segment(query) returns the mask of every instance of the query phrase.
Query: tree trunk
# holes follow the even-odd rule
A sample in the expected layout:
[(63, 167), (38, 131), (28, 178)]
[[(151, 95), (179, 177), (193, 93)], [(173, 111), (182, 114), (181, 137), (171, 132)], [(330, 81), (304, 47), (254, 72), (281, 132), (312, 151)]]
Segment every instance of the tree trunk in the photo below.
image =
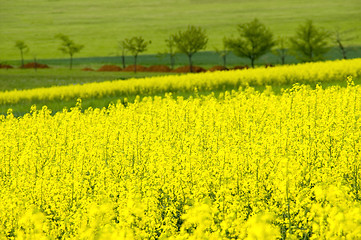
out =
[(21, 66), (23, 69), (24, 65), (24, 61), (23, 54), (23, 50), (22, 49), (20, 50), (21, 54)]
[(253, 69), (254, 67), (254, 60), (255, 60), (252, 56), (251, 59), (251, 65)]
[(123, 70), (125, 67), (125, 57), (126, 56), (122, 55), (122, 62)]
[(68, 69), (72, 70), (73, 57), (71, 53), (70, 58), (70, 68)]
[(124, 70), (125, 67), (125, 53), (124, 48), (123, 46), (122, 53), (122, 64)]
[(37, 70), (37, 61), (35, 56), (34, 58), (34, 68), (36, 72)]
[(221, 56), (223, 57), (223, 67), (226, 68), (226, 55)]
[(172, 54), (170, 54), (170, 62), (171, 68), (173, 71), (175, 62), (174, 55)]
[(310, 47), (309, 50), (309, 61), (311, 61), (312, 63), (313, 59), (313, 50), (312, 46), (308, 46)]
[(192, 59), (191, 60), (192, 56), (193, 55), (188, 55), (189, 61), (190, 72), (192, 73), (193, 72)]
[(136, 67), (137, 59), (137, 55), (134, 55), (134, 73), (136, 73)]
[(280, 50), (281, 56), (281, 62), (283, 66), (285, 63), (286, 56), (287, 54), (287, 50), (285, 48), (281, 48), (281, 52)]
[(346, 51), (340, 40), (337, 40), (337, 42), (342, 53), (343, 57), (343, 59), (347, 59), (346, 52)]

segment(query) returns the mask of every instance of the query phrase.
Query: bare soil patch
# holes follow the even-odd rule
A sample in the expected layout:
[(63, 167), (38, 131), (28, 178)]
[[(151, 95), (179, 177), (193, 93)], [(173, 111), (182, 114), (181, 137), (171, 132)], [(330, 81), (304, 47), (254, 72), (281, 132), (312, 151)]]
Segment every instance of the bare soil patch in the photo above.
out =
[(97, 70), (98, 71), (122, 71), (122, 68), (118, 66), (114, 65), (104, 65)]
[(265, 64), (265, 68), (274, 67), (274, 65), (272, 64)]
[(84, 71), (94, 71), (94, 69), (88, 67), (86, 67), (80, 70)]
[(236, 66), (231, 69), (234, 70), (240, 70), (247, 69), (250, 67), (246, 65), (243, 66)]
[[(173, 72), (182, 73), (186, 73), (190, 72), (190, 67), (188, 66), (181, 66), (183, 67), (179, 67), (173, 70)], [(198, 66), (192, 66), (193, 73), (207, 72), (205, 71), (207, 70), (203, 68)]]
[(11, 69), (14, 68), (10, 65), (6, 64), (0, 64), (0, 69)]
[(43, 64), (35, 62), (32, 62), (28, 63), (21, 67), (20, 68), (28, 69), (32, 68), (45, 69), (49, 68), (50, 67), (46, 64)]
[(164, 65), (154, 65), (147, 68), (149, 69), (146, 69), (150, 72), (171, 72), (171, 70), (168, 66)]
[[(136, 65), (136, 71), (139, 72), (147, 72), (148, 70), (148, 68), (144, 66), (140, 65)], [(135, 65), (131, 65), (127, 66), (127, 67), (122, 70), (126, 72), (130, 72), (134, 71)]]
[(210, 72), (217, 71), (226, 71), (229, 69), (223, 66), (214, 66), (212, 67), (207, 71), (212, 71)]

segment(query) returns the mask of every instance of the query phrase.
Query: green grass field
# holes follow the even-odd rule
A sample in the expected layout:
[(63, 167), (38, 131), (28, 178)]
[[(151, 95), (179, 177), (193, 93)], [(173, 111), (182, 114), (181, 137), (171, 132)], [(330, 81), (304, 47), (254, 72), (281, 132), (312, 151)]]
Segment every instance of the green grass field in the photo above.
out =
[(0, 91), (6, 91), (16, 89), (18, 90), (43, 87), (47, 87), (76, 84), (81, 84), (91, 82), (99, 82), (111, 80), (148, 77), (166, 74), (173, 74), (171, 73), (145, 73), (141, 72), (137, 73), (129, 72), (108, 72), (86, 71), (82, 71), (78, 69), (68, 70), (70, 69), (53, 68), (48, 69), (39, 69), (36, 71), (32, 69), (0, 69)]
[[(257, 18), (267, 25), (277, 35), (290, 36), (294, 34), (296, 27), (307, 19), (312, 19), (318, 25), (331, 30), (338, 28), (342, 30), (353, 29), (352, 35), (361, 35), (361, 27), (355, 28), (355, 26), (361, 26), (361, 5), (359, 0), (350, 0), (346, 1), (338, 0), (307, 0), (301, 1), (273, 0), (269, 1), (263, 0), (246, 1), (242, 0), (179, 0), (149, 0), (145, 1), (137, 0), (128, 1), (122, 0), (110, 0), (102, 1), (82, 0), (78, 1), (66, 0), (34, 0), (30, 1), (16, 0), (0, 0), (0, 62), (19, 59), (19, 52), (14, 46), (15, 40), (24, 40), (31, 48), (24, 58), (31, 59), (35, 57), (42, 59), (66, 58), (58, 49), (59, 41), (54, 38), (55, 33), (63, 33), (70, 36), (74, 41), (85, 45), (85, 48), (74, 57), (116, 56), (118, 50), (117, 46), (119, 41), (125, 38), (140, 35), (153, 42), (146, 53), (154, 54), (164, 50), (164, 39), (174, 32), (186, 28), (190, 23), (205, 28), (209, 36), (208, 51), (212, 51), (216, 47), (220, 47), (221, 41), (224, 36), (231, 36), (236, 34), (236, 25)], [(361, 45), (361, 37), (346, 44), (357, 46)]]

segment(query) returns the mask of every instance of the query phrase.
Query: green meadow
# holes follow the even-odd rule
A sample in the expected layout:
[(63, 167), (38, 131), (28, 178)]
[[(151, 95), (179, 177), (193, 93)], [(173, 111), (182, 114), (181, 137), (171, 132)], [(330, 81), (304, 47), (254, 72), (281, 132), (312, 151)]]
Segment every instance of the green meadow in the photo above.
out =
[[(165, 50), (164, 41), (169, 35), (186, 28), (190, 24), (203, 27), (207, 32), (209, 39), (207, 50), (212, 52), (215, 47), (221, 47), (222, 37), (236, 35), (236, 25), (257, 18), (263, 22), (274, 32), (275, 36), (289, 36), (293, 35), (298, 25), (302, 23), (307, 19), (312, 19), (317, 25), (332, 31), (338, 28), (342, 31), (352, 29), (351, 35), (361, 36), (361, 15), (361, 5), (359, 0), (306, 0), (300, 1), (278, 0), (255, 0), (251, 1), (239, 0), (146, 0), (105, 0), (101, 1), (87, 0), (33, 0), (29, 1), (19, 0), (0, 0), (0, 62), (19, 59), (19, 52), (14, 46), (15, 40), (24, 40), (31, 50), (24, 57), (29, 60), (35, 58), (42, 59), (66, 58), (67, 56), (58, 51), (59, 41), (53, 37), (59, 33), (69, 35), (74, 41), (85, 45), (84, 49), (74, 57), (115, 56), (119, 54), (118, 43), (122, 39), (134, 36), (141, 36), (153, 42), (145, 54), (156, 54)], [(361, 37), (348, 42), (348, 46), (361, 46)]]

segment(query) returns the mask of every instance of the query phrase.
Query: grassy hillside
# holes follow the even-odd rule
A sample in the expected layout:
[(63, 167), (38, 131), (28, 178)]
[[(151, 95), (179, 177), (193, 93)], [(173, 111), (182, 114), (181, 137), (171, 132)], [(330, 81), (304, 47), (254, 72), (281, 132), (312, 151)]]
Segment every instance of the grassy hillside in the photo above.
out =
[[(26, 54), (26, 58), (31, 59), (35, 56), (40, 59), (47, 58), (58, 58), (67, 57), (58, 51), (59, 41), (54, 38), (54, 34), (61, 33), (69, 35), (74, 41), (85, 45), (84, 50), (74, 57), (108, 56), (116, 55), (118, 42), (124, 38), (139, 35), (152, 41), (147, 54), (156, 53), (164, 49), (164, 38), (190, 24), (198, 25), (206, 29), (209, 36), (208, 51), (221, 44), (222, 38), (236, 33), (235, 29), (236, 24), (249, 21), (256, 17), (268, 25), (275, 34), (289, 36), (293, 34), (297, 26), (306, 19), (312, 19), (320, 26), (333, 30), (337, 27), (343, 30), (347, 30), (361, 24), (361, 8), (358, 0), (350, 0), (346, 1), (338, 0), (309, 0), (299, 1), (277, 0), (256, 0), (252, 1), (226, 0), (214, 0), (210, 1), (200, 0), (149, 0), (145, 1), (137, 0), (107, 0), (101, 1), (81, 0), (77, 1), (69, 0), (32, 0), (30, 5), (29, 1), (18, 0), (7, 1), (0, 0), (0, 61), (17, 59), (19, 54), (14, 45), (15, 40), (23, 40), (30, 46), (30, 51)], [(347, 44), (351, 45), (361, 45), (361, 37)], [(361, 28), (354, 30), (354, 35), (361, 35)]]

